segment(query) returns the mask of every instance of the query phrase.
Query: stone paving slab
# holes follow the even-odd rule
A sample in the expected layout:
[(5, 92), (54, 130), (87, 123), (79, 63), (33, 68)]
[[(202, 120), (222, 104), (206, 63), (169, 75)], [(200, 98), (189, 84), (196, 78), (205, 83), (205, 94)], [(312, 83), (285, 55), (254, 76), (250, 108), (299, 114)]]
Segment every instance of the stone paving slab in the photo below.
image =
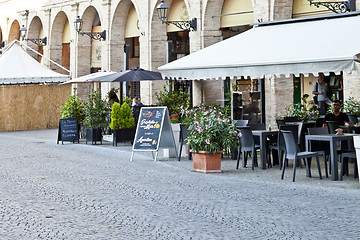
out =
[(179, 162), (174, 159), (161, 158), (156, 162), (151, 161), (151, 153), (135, 153), (133, 162), (129, 162), (131, 151), (130, 144), (120, 144), (115, 148), (108, 141), (101, 145), (63, 143), (56, 145), (57, 129), (0, 133), (0, 239), (335, 239), (359, 239), (360, 233), (359, 209), (360, 197), (360, 183), (351, 176), (345, 177), (343, 181), (320, 180), (314, 165), (312, 170), (313, 178), (305, 177), (305, 169), (298, 169), (295, 183), (292, 182), (292, 163), (286, 170), (285, 180), (280, 180), (281, 171), (275, 167), (265, 170), (246, 168), (235, 170), (236, 161), (224, 157), (222, 163), (223, 172), (219, 174), (205, 174), (192, 172), (192, 162), (185, 159)]

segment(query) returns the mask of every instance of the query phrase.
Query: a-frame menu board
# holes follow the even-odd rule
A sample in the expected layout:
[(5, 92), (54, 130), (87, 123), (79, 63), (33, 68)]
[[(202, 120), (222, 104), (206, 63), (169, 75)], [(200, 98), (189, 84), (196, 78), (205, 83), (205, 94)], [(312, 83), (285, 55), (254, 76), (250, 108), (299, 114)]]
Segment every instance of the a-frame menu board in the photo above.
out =
[(171, 124), (167, 107), (142, 107), (140, 112), (134, 141), (132, 151), (131, 157), (130, 161), (132, 161), (134, 152), (137, 151), (151, 151), (152, 153), (156, 153), (154, 160), (156, 162), (158, 153), (160, 147), (163, 148), (174, 148), (177, 157), (177, 152), (173, 134)]

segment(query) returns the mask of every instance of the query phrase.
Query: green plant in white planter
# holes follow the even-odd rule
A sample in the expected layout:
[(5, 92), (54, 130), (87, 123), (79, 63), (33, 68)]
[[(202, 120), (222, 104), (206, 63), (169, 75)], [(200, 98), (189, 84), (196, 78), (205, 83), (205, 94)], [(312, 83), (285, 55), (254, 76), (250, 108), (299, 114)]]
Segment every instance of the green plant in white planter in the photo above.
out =
[(84, 111), (85, 117), (83, 121), (84, 125), (88, 127), (86, 131), (86, 142), (91, 141), (96, 143), (96, 141), (102, 141), (102, 127), (106, 127), (108, 123), (107, 119), (109, 112), (109, 104), (105, 101), (101, 99), (101, 93), (95, 92), (89, 95), (89, 101), (85, 103)]
[(134, 140), (135, 134), (135, 122), (134, 118), (131, 114), (131, 109), (129, 105), (125, 102), (120, 106), (120, 104), (115, 102), (112, 107), (111, 116), (111, 122), (109, 126), (113, 131), (113, 145), (117, 145), (117, 142), (132, 141)]

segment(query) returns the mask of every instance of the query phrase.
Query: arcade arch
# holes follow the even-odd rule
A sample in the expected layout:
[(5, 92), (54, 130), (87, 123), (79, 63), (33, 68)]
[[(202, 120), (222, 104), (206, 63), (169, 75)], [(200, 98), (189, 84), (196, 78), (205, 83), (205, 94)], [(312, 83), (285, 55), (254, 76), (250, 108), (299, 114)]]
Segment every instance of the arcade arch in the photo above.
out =
[(8, 38), (8, 43), (9, 43), (16, 39), (16, 40), (20, 40), (20, 25), (18, 21), (16, 20), (14, 20), (11, 25)]
[[(50, 49), (50, 58), (54, 61), (61, 64), (63, 66), (68, 69), (70, 69), (70, 32), (69, 21), (67, 16), (65, 12), (60, 11), (56, 16), (53, 22), (51, 30)], [(51, 68), (56, 71), (64, 74), (68, 74), (65, 70), (61, 69), (53, 64), (52, 63)]]
[[(28, 29), (26, 38), (29, 39), (41, 39), (45, 37), (44, 32), (43, 25), (41, 19), (37, 16), (35, 16), (31, 21)], [(39, 46), (34, 43), (30, 41), (27, 41), (27, 45), (36, 50), (40, 53), (43, 54), (43, 52), (44, 46)], [(28, 51), (28, 53), (40, 62), (42, 61), (42, 57), (39, 55), (31, 51)]]

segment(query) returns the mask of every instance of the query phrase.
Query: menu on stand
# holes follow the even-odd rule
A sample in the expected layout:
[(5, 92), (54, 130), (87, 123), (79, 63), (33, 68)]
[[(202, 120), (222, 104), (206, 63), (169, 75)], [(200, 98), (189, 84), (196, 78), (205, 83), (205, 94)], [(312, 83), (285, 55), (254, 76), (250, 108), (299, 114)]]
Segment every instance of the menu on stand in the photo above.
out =
[(140, 113), (134, 141), (133, 145), (131, 158), (130, 161), (132, 161), (134, 151), (147, 151), (156, 152), (155, 161), (156, 161), (159, 148), (161, 147), (168, 148), (174, 148), (177, 156), (176, 147), (172, 130), (171, 124), (167, 107), (142, 107)]
[(148, 109), (142, 108), (140, 114), (138, 123), (136, 133), (133, 149), (149, 149), (154, 150), (159, 148), (159, 142), (160, 132), (163, 122), (164, 108), (154, 108)]
[(59, 128), (57, 144), (59, 143), (59, 141), (69, 141), (78, 141), (79, 143), (79, 132), (78, 128), (77, 119), (75, 118), (63, 118), (65, 119), (60, 119), (59, 124)]

